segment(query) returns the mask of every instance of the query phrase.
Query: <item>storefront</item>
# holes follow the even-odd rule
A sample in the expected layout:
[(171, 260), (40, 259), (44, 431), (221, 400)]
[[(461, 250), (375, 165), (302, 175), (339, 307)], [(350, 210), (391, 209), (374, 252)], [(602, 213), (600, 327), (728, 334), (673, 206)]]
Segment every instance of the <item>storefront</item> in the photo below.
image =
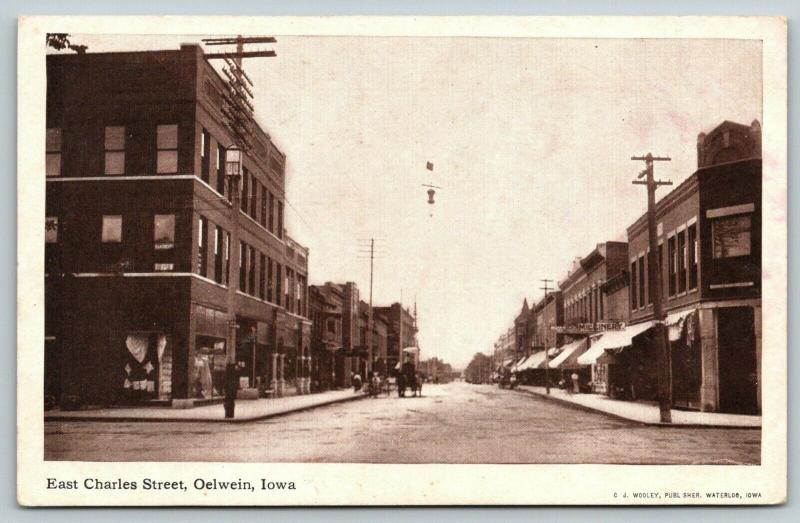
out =
[(580, 364), (577, 359), (589, 348), (589, 343), (588, 338), (582, 337), (571, 342), (561, 347), (561, 353), (553, 359), (550, 363), (551, 368), (555, 370), (558, 381), (563, 380), (565, 388), (569, 388), (573, 386), (572, 374), (577, 374), (580, 387), (580, 392), (587, 392), (591, 391), (591, 383), (592, 379), (591, 366)]

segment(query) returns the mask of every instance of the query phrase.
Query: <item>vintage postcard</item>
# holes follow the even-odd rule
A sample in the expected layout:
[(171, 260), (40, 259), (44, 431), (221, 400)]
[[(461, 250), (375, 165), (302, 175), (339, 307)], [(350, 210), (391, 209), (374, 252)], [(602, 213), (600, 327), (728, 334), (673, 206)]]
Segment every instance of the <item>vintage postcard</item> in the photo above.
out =
[(264, 505), (777, 504), (786, 500), (787, 136), (786, 20), (780, 18), (430, 17), (385, 18), (117, 17), (25, 17), (19, 20), (18, 201), (18, 501), (24, 505)]

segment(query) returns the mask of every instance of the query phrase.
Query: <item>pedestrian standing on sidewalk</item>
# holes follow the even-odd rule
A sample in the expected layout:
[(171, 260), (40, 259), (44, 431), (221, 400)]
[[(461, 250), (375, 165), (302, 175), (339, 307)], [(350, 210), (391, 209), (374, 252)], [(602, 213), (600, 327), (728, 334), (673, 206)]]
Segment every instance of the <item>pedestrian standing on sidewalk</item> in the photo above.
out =
[(572, 389), (574, 393), (580, 393), (579, 376), (576, 371), (571, 374), (572, 385), (573, 385)]
[(358, 392), (361, 388), (362, 384), (362, 380), (360, 374), (361, 373), (355, 373), (352, 379), (353, 382), (354, 392)]

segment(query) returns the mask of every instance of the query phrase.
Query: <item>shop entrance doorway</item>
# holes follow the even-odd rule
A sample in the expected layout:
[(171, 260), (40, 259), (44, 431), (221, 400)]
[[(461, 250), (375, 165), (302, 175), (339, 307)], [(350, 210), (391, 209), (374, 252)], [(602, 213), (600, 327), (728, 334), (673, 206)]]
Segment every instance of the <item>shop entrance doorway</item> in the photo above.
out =
[(733, 413), (754, 414), (758, 413), (757, 394), (756, 350), (753, 309), (749, 307), (731, 307), (717, 309), (719, 369), (719, 387), (720, 411)]

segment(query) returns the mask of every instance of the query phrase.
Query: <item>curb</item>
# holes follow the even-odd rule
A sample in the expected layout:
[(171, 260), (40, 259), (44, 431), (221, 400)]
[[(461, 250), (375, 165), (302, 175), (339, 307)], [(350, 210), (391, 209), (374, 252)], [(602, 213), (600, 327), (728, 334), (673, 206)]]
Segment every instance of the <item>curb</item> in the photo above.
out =
[(673, 423), (651, 422), (643, 421), (626, 417), (619, 414), (613, 413), (555, 397), (523, 389), (515, 389), (516, 392), (551, 401), (580, 410), (601, 414), (611, 418), (642, 426), (669, 428), (687, 428), (710, 429), (728, 429), (751, 430), (761, 430), (762, 426), (736, 425), (712, 424)]
[(120, 422), (129, 423), (133, 422), (152, 423), (166, 422), (171, 423), (244, 423), (258, 421), (292, 414), (340, 403), (366, 398), (368, 395), (354, 395), (354, 396), (335, 399), (282, 411), (273, 412), (245, 417), (228, 419), (223, 417), (219, 418), (198, 418), (142, 417), (120, 416), (44, 416), (44, 422)]

